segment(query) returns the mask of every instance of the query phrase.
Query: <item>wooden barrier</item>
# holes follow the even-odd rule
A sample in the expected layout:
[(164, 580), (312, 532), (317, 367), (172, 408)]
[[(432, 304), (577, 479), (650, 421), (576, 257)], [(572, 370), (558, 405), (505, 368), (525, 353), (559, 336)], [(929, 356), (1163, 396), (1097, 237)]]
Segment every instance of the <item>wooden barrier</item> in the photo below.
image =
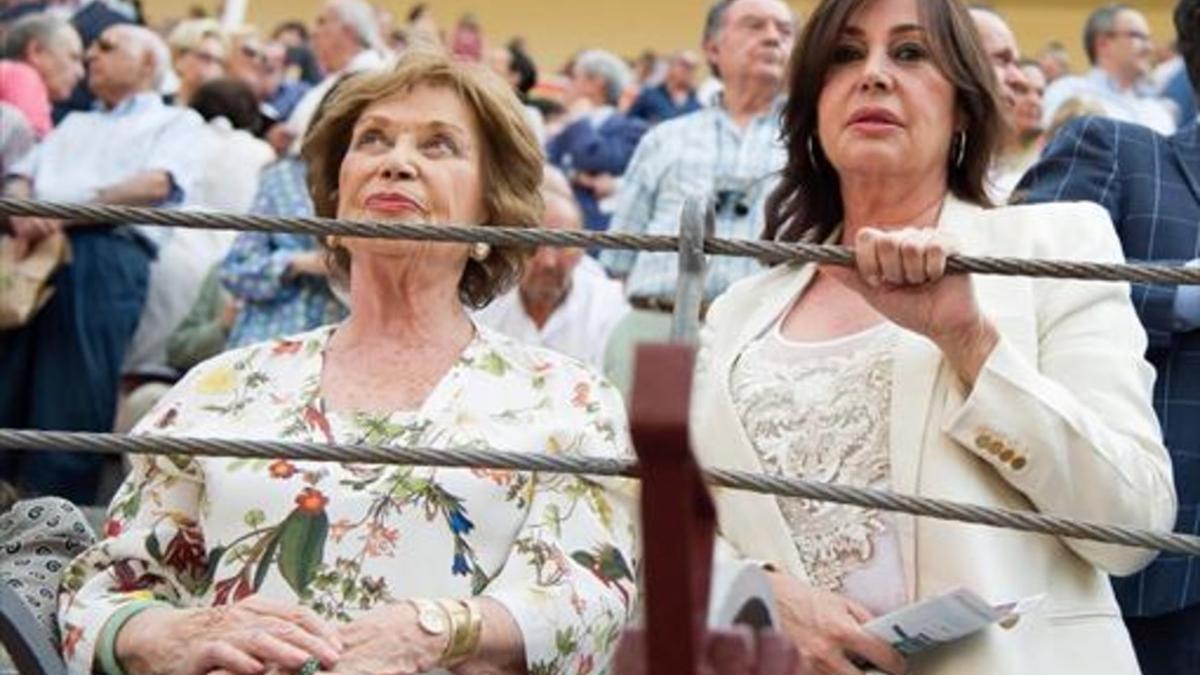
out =
[(778, 633), (740, 628), (709, 630), (706, 624), (716, 523), (715, 509), (690, 448), (687, 422), (695, 354), (692, 347), (680, 344), (653, 344), (638, 346), (630, 416), (632, 435), (641, 470), (641, 492), (645, 626), (626, 631), (614, 662), (613, 675), (803, 675), (793, 646)]

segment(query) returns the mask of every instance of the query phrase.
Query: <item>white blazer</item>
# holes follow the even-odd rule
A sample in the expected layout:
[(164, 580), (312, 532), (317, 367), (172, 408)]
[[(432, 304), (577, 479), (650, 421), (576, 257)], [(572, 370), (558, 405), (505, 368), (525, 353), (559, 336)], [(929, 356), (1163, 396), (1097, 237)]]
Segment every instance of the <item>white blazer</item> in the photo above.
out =
[[(930, 340), (902, 329), (895, 356), (889, 451), (896, 492), (1164, 530), (1173, 526), (1176, 504), (1171, 467), (1150, 401), (1154, 372), (1142, 357), (1147, 343), (1125, 284), (975, 275), (978, 302), (1002, 336), (969, 393)], [(1106, 574), (1130, 575), (1153, 559), (1153, 552), (967, 524), (898, 515), (898, 529), (909, 597), (916, 601), (963, 585), (996, 602), (1045, 593), (1041, 608), (1009, 629), (992, 627), (977, 636), (912, 659), (914, 675), (1132, 675), (1140, 672)], [(703, 464), (759, 472), (764, 470), (735, 410), (728, 385), (734, 364), (747, 345), (768, 330), (811, 281), (815, 267), (780, 266), (734, 285), (712, 306), (702, 340), (692, 410), (692, 441)], [(1107, 212), (1092, 204), (1053, 204), (984, 209), (948, 198), (938, 225), (958, 237), (963, 254), (1110, 262), (1124, 260)], [(803, 580), (806, 574), (774, 497), (722, 490), (717, 496), (722, 535), (746, 557), (772, 561)]]

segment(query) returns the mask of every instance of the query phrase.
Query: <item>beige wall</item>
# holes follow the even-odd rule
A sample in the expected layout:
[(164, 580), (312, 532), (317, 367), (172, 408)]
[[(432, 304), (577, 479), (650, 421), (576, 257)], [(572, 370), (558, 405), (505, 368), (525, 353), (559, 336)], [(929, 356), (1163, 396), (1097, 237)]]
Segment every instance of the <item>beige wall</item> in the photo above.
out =
[[(503, 41), (516, 34), (525, 36), (539, 64), (545, 68), (555, 68), (576, 50), (597, 45), (630, 57), (649, 47), (661, 52), (696, 46), (708, 0), (432, 0), (429, 4), (444, 27), (451, 25), (464, 11), (475, 11), (490, 38)], [(1075, 69), (1082, 69), (1085, 63), (1080, 42), (1084, 17), (1102, 0), (995, 0), (991, 3), (1006, 15), (1016, 32), (1024, 51), (1033, 54), (1052, 38), (1063, 41), (1073, 52)], [(297, 18), (311, 22), (323, 0), (248, 0), (248, 20), (268, 29), (280, 20)], [(1174, 34), (1169, 14), (1174, 0), (1156, 0), (1132, 3), (1147, 14), (1157, 40), (1168, 41)], [(183, 15), (189, 6), (216, 7), (215, 0), (143, 0), (143, 4), (152, 23), (166, 17)], [(406, 13), (414, 1), (377, 0), (376, 4), (400, 16)], [(791, 0), (792, 5), (803, 12), (815, 4), (812, 0)]]

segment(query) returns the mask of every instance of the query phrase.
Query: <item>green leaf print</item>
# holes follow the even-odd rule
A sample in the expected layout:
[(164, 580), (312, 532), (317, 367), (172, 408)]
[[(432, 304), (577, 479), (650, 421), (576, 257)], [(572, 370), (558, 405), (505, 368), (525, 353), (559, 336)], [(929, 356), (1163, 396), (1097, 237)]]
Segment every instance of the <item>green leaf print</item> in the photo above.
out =
[(502, 377), (506, 374), (510, 367), (507, 361), (501, 356), (494, 351), (490, 351), (482, 357), (478, 367), (482, 370), (497, 377)]
[(327, 515), (324, 511), (314, 514), (305, 513), (298, 509), (290, 514), (280, 527), (278, 538), (278, 564), (281, 574), (295, 592), (302, 597), (306, 596), (308, 586), (312, 580), (322, 559), (329, 524)]
[(256, 508), (247, 512), (244, 516), (244, 522), (250, 529), (258, 529), (266, 520), (265, 513), (260, 509)]
[(272, 535), (264, 553), (258, 564), (258, 567), (253, 580), (252, 589), (256, 593), (260, 590), (270, 569), (277, 551), (281, 537), (278, 532)]

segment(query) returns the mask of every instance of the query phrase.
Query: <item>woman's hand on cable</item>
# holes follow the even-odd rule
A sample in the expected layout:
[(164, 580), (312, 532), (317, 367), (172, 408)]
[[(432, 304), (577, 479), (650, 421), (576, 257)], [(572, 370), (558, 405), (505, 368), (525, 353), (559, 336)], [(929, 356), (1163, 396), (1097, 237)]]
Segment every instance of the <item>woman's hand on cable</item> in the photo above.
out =
[(310, 610), (299, 605), (250, 596), (232, 605), (212, 608), (183, 610), (163, 608), (151, 608), (138, 613), (126, 623), (117, 636), (116, 657), (128, 675), (169, 673), (173, 675), (205, 675), (215, 671), (238, 675), (256, 675), (273, 670), (296, 672), (309, 658), (316, 657), (324, 670), (332, 670), (341, 660), (343, 647), (336, 630)]
[(432, 635), (419, 628), (416, 607), (408, 601), (376, 607), (351, 623), (340, 627), (339, 635), (345, 649), (334, 671), (339, 675), (412, 675), (429, 671), (437, 667), (449, 643), (450, 634)]
[(976, 301), (972, 279), (969, 274), (946, 274), (947, 257), (957, 251), (957, 244), (951, 236), (934, 228), (912, 228), (892, 231), (864, 228), (858, 233), (854, 242), (855, 269), (823, 267), (822, 271), (857, 292), (880, 313), (895, 324), (927, 337), (939, 347), (965, 383), (972, 385), (998, 340), (998, 334), (994, 326), (981, 311)]
[(802, 666), (801, 672), (817, 675), (860, 675), (864, 672), (854, 662), (868, 662), (875, 668), (893, 675), (899, 675), (907, 671), (907, 665), (903, 656), (881, 639), (864, 631), (860, 625), (872, 618), (868, 611), (852, 601), (836, 594), (804, 585), (792, 577), (779, 573), (770, 573), (768, 577), (775, 595), (784, 633), (790, 638), (800, 654)]

